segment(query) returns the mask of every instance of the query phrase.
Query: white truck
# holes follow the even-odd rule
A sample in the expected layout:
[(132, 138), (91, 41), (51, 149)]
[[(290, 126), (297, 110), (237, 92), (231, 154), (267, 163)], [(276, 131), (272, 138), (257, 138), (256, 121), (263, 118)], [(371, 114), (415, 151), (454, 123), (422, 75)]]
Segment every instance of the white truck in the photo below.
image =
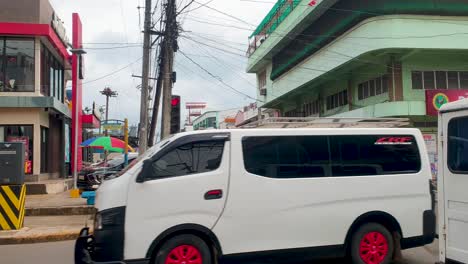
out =
[(439, 229), (439, 233), (440, 263), (447, 263), (454, 261), (464, 263), (468, 263), (468, 99), (464, 99), (459, 101), (447, 104), (440, 109), (439, 120), (439, 164), (438, 187)]

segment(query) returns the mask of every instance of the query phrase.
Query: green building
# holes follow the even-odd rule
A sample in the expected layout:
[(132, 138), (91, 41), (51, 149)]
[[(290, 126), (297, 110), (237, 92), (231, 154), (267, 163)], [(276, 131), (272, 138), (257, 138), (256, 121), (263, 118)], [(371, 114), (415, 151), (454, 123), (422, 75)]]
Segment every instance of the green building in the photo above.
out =
[(434, 133), (437, 128), (437, 109), (441, 103), (468, 96), (468, 0), (321, 0), (279, 0), (250, 38), (248, 53), (249, 58), (247, 72), (257, 74), (258, 96), (262, 108), (278, 109), (282, 116), (293, 117), (319, 116), (324, 117), (409, 117), (414, 126), (427, 133)]

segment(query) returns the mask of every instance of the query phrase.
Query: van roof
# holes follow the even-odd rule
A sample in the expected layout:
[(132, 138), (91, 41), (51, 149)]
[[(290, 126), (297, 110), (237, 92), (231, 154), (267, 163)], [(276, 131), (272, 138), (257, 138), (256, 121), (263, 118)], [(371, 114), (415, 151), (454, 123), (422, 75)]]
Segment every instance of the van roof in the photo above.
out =
[(185, 132), (180, 133), (175, 136), (180, 137), (188, 135), (206, 134), (215, 133), (227, 133), (244, 134), (251, 135), (257, 132), (261, 133), (282, 131), (286, 134), (290, 132), (295, 132), (294, 135), (301, 132), (314, 131), (323, 131), (325, 135), (329, 134), (333, 134), (337, 131), (355, 132), (356, 134), (363, 133), (370, 133), (374, 132), (380, 134), (384, 134), (386, 133), (391, 134), (396, 132), (405, 133), (411, 134), (420, 133), (420, 130), (415, 128), (338, 128), (340, 129), (334, 128), (253, 128), (249, 129), (223, 129), (201, 130)]
[(463, 99), (443, 105), (440, 109), (440, 113), (452, 112), (457, 111), (464, 110), (468, 110), (468, 99)]

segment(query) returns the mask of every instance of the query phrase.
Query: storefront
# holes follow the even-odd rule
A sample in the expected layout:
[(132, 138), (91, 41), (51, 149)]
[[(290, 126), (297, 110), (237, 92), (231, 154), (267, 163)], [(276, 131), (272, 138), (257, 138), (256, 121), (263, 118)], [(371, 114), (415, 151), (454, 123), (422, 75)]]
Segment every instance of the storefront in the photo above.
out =
[[(68, 85), (72, 85), (72, 63), (74, 57), (67, 50), (69, 41), (63, 24), (47, 0), (34, 0), (20, 1), (0, 0), (0, 5), (3, 9), (0, 13), (0, 142), (23, 142), (25, 146), (25, 169), (27, 181), (37, 181), (51, 179), (64, 178), (69, 175), (72, 153), (71, 141), (73, 128), (72, 115), (66, 101), (65, 90)], [(81, 98), (75, 101), (81, 102)]]

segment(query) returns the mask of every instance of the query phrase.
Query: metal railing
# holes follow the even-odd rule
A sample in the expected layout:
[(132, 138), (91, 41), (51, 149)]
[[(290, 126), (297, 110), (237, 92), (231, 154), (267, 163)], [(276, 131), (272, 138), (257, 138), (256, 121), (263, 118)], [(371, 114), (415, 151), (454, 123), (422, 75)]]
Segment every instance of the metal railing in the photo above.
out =
[(240, 127), (241, 128), (348, 128), (352, 127), (357, 128), (389, 128), (408, 127), (410, 123), (409, 119), (405, 118), (324, 118), (310, 117), (306, 118), (298, 117), (272, 117), (253, 122)]
[(247, 56), (250, 57), (256, 50), (270, 35), (281, 23), (298, 5), (300, 1), (296, 0), (279, 0), (277, 4), (273, 8), (259, 26), (249, 38), (249, 46), (247, 52)]

